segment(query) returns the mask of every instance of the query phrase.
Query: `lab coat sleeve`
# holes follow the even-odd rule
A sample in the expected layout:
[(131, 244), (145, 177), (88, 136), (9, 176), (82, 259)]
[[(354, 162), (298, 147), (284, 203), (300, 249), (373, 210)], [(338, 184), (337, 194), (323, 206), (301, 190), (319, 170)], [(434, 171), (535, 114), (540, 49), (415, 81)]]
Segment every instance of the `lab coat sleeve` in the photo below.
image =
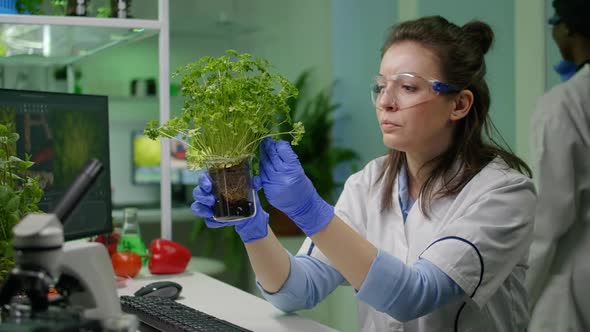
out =
[(344, 281), (343, 276), (334, 268), (310, 256), (293, 256), (289, 254), (290, 262), (290, 273), (285, 283), (279, 291), (274, 293), (267, 293), (257, 281), (257, 285), (264, 298), (276, 307), (286, 312), (291, 312), (303, 309), (308, 309), (312, 308), (327, 296), (339, 285)]
[(546, 97), (540, 99), (534, 118), (532, 128), (533, 134), (532, 141), (535, 165), (537, 173), (538, 201), (535, 217), (534, 235), (529, 257), (529, 267), (526, 284), (530, 302), (529, 307), (533, 307), (546, 284), (550, 268), (553, 263), (558, 240), (571, 228), (575, 220), (575, 214), (578, 209), (578, 198), (574, 176), (575, 172), (575, 159), (574, 146), (576, 142), (581, 141), (577, 134), (573, 120), (567, 116), (571, 113), (564, 110), (569, 106), (559, 98), (550, 98)]
[(473, 301), (481, 309), (503, 283), (518, 263), (525, 259), (532, 239), (533, 217), (536, 199), (534, 188), (531, 180), (525, 177), (498, 172), (487, 175), (487, 179), (476, 181), (478, 185), (471, 188), (472, 192), (462, 193), (466, 198), (460, 200), (464, 205), (450, 208), (462, 211), (443, 227), (435, 240), (430, 243), (421, 256), (435, 265), (455, 281)]

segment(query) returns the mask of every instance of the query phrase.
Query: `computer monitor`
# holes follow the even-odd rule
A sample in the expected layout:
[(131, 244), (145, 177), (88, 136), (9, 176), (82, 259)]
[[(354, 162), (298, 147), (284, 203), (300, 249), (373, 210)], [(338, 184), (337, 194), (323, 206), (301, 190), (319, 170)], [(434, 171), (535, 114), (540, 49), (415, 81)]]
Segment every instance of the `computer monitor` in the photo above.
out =
[(96, 158), (103, 164), (104, 170), (88, 192), (64, 223), (65, 241), (112, 232), (109, 143), (108, 101), (106, 96), (86, 95), (0, 89), (0, 111), (15, 113), (16, 132), (21, 136), (17, 143), (17, 155), (23, 159), (27, 153), (35, 164), (29, 170), (29, 175), (38, 177), (45, 193), (38, 205), (41, 210), (51, 213), (89, 159)]
[[(134, 185), (160, 184), (161, 173), (160, 168), (161, 144), (159, 140), (152, 140), (143, 134), (141, 130), (136, 130), (132, 132), (132, 166), (132, 181)], [(171, 159), (170, 174), (171, 184), (178, 186), (195, 186), (198, 182), (199, 172), (195, 171), (189, 170), (187, 165), (186, 154), (187, 147), (185, 143), (175, 140), (169, 140), (170, 144)]]

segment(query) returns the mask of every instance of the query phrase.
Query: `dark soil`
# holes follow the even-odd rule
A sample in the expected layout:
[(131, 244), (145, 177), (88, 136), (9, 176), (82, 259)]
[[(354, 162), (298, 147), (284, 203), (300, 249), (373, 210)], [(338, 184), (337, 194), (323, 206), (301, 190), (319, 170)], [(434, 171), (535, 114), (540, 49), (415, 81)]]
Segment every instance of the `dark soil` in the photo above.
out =
[(214, 207), (214, 218), (221, 221), (229, 221), (246, 217), (253, 215), (255, 211), (254, 203), (251, 201), (252, 197), (252, 193), (249, 160), (245, 159), (241, 164), (226, 168), (210, 168), (209, 173), (213, 182), (213, 192), (217, 198)]
[(228, 202), (222, 199), (217, 199), (214, 206), (214, 211), (215, 219), (221, 221), (230, 221), (243, 218), (248, 217), (254, 214), (254, 207), (253, 203), (247, 200), (243, 200), (234, 202)]

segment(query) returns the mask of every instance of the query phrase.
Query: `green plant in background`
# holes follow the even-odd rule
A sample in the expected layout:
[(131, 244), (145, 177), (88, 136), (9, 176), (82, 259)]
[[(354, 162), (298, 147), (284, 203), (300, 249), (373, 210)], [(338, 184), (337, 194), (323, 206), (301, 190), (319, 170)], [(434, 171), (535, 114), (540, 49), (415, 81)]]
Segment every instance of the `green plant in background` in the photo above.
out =
[(67, 2), (69, 1), (65, 0), (50, 0), (53, 15), (61, 16), (66, 14)]
[(247, 254), (239, 235), (235, 232), (234, 227), (223, 227), (216, 229), (211, 229), (207, 228), (203, 220), (198, 220), (194, 225), (190, 237), (192, 241), (196, 241), (201, 244), (202, 255), (206, 257), (222, 257), (223, 262), (227, 272), (223, 277), (224, 281), (244, 290), (249, 291), (249, 285), (247, 265)]
[[(255, 155), (263, 138), (268, 136), (277, 137), (282, 134), (289, 134), (292, 138), (292, 144), (296, 145), (303, 135), (304, 129), (301, 123), (292, 123), (289, 114), (288, 99), (297, 96), (297, 90), (287, 79), (280, 75), (269, 71), (270, 63), (264, 59), (254, 59), (248, 54), (239, 54), (235, 51), (227, 50), (228, 55), (216, 58), (207, 56), (178, 70), (175, 75), (182, 74), (182, 95), (187, 97), (180, 115), (159, 126), (156, 119), (148, 123), (144, 133), (153, 140), (159, 136), (185, 141), (188, 145), (187, 160), (190, 169), (195, 170), (203, 168), (205, 161), (222, 159), (235, 160), (247, 155)], [(286, 128), (284, 132), (276, 131), (279, 127)]]
[(330, 203), (334, 203), (333, 198), (336, 189), (343, 184), (336, 181), (333, 174), (335, 167), (342, 163), (351, 162), (354, 170), (356, 161), (360, 160), (360, 156), (352, 149), (334, 146), (332, 138), (332, 131), (334, 123), (334, 113), (341, 105), (332, 102), (332, 88), (330, 87), (308, 97), (309, 89), (308, 84), (311, 71), (307, 70), (300, 75), (296, 81), (295, 86), (300, 92), (300, 97), (289, 99), (290, 118), (302, 122), (306, 129), (306, 134), (299, 143), (299, 145), (292, 147), (298, 156), (306, 174), (314, 185), (319, 195)]
[(111, 16), (111, 8), (107, 6), (102, 6), (97, 8), (97, 12), (96, 16), (99, 17), (106, 18)]
[[(306, 174), (310, 179), (321, 197), (333, 204), (336, 191), (344, 184), (337, 181), (334, 176), (334, 169), (342, 163), (348, 163), (352, 172), (357, 169), (356, 163), (360, 158), (356, 152), (347, 148), (334, 146), (332, 139), (332, 130), (334, 122), (334, 112), (340, 106), (332, 101), (332, 86), (313, 94), (308, 86), (311, 71), (307, 70), (302, 73), (296, 81), (295, 85), (300, 93), (299, 98), (289, 99), (290, 117), (296, 121), (302, 122), (306, 129), (306, 134), (298, 145), (293, 147), (298, 156)], [(283, 236), (290, 236), (303, 234), (295, 224), (285, 215), (280, 211), (269, 205), (263, 194), (261, 197), (262, 205), (270, 214), (270, 224), (276, 235)]]
[(15, 132), (14, 121), (15, 111), (12, 109), (0, 109), (0, 118), (0, 285), (14, 264), (12, 248), (12, 229), (27, 213), (39, 211), (37, 205), (43, 194), (37, 178), (28, 177), (25, 173), (33, 164), (27, 155), (24, 161), (16, 156), (16, 143), (20, 137)]
[(16, 8), (17, 12), (21, 14), (25, 14), (38, 15), (42, 13), (41, 7), (43, 3), (44, 0), (17, 0), (16, 3)]

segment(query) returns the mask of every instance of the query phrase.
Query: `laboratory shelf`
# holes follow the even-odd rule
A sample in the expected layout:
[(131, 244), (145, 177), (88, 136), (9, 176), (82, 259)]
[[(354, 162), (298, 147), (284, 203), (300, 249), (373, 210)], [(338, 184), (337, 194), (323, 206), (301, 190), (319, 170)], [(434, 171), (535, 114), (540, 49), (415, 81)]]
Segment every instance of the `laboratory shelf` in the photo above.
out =
[(0, 64), (52, 66), (50, 65), (67, 65), (77, 61), (84, 57), (89, 56), (107, 48), (157, 35), (160, 28), (159, 21), (127, 19), (79, 17), (18, 15), (0, 15)]

